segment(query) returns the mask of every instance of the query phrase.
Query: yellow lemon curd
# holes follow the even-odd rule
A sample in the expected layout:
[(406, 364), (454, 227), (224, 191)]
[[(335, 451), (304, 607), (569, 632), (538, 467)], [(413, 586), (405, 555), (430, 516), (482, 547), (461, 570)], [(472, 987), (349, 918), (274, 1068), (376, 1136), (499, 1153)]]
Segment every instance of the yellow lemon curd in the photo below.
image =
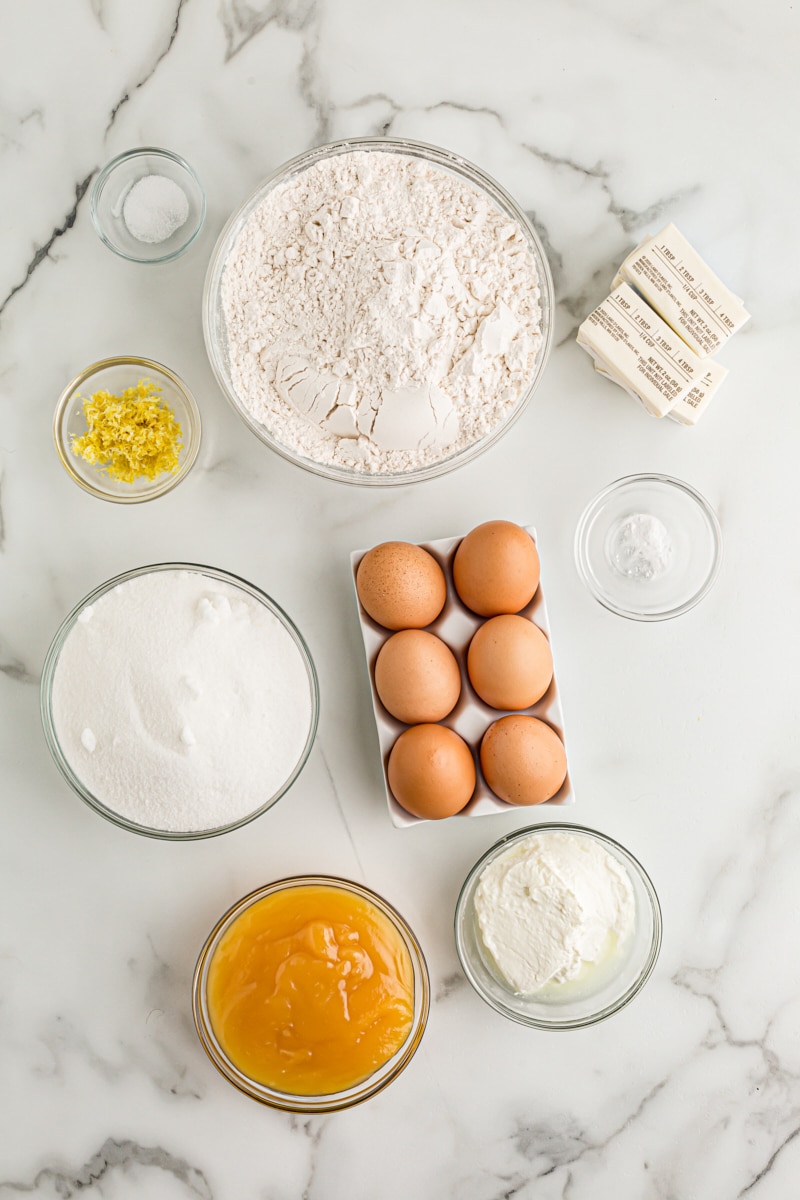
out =
[(278, 1091), (298, 1095), (325, 1095), (347, 1090), (370, 1076), (400, 1049), (411, 1031), (414, 1013), (414, 985), (412, 961), (402, 937), (390, 920), (371, 901), (336, 885), (299, 884), (264, 897), (242, 912), (225, 932), (213, 953), (208, 972), (207, 1001), (212, 1029), (224, 1054), (246, 1077)]

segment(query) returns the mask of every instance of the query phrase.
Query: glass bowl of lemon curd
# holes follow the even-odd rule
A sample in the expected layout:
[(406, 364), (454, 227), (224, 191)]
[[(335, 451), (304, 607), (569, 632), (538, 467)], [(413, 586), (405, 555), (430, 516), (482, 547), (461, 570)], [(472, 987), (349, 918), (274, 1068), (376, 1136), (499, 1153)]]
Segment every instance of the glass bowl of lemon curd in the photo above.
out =
[(283, 879), (257, 889), (234, 904), (215, 925), (202, 948), (194, 974), (192, 1001), (195, 1026), (205, 1052), (222, 1075), (245, 1095), (272, 1108), (299, 1113), (333, 1112), (354, 1106), (379, 1093), (406, 1068), (422, 1040), (430, 1007), (430, 985), (425, 959), (416, 937), (401, 915), (380, 896), (360, 884), (334, 877), (311, 875)]

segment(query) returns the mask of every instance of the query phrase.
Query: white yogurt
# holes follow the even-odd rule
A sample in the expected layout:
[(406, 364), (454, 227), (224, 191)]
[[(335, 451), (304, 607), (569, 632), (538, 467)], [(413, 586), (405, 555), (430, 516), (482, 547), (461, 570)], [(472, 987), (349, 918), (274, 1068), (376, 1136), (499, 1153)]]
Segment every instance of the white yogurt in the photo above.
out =
[(572, 982), (588, 985), (592, 976), (624, 948), (635, 926), (635, 902), (631, 881), (623, 865), (593, 838), (570, 832), (548, 832), (529, 836), (496, 858), (482, 872), (473, 902), (480, 935), (501, 976), (516, 994), (547, 993), (553, 995)]

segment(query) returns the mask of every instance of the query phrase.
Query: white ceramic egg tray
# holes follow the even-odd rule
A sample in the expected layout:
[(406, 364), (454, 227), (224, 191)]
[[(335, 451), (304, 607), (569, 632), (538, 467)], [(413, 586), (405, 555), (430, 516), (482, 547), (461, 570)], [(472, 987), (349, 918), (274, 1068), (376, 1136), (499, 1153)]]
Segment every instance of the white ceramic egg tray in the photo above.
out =
[[(452, 582), (452, 562), (462, 536), (419, 544), (442, 566), (447, 582), (447, 597), (441, 614), (427, 629), (447, 644), (457, 659), (461, 673), (462, 691), (454, 710), (439, 723), (451, 728), (464, 739), (472, 751), (476, 766), (477, 783), (470, 801), (453, 819), (490, 815), (502, 812), (519, 812), (520, 808), (500, 800), (487, 785), (480, 768), (479, 746), (486, 729), (495, 721), (512, 710), (494, 710), (479, 698), (470, 684), (467, 669), (467, 650), (475, 631), (486, 620), (469, 611), (459, 599)], [(392, 633), (371, 619), (361, 604), (355, 591), (368, 669), (375, 717), (381, 752), (385, 791), (391, 820), (397, 828), (421, 824), (423, 819), (410, 815), (394, 798), (388, 783), (387, 764), (390, 752), (397, 738), (408, 726), (391, 716), (383, 706), (375, 688), (374, 669), (377, 656), (382, 646)], [(533, 707), (521, 711), (542, 720), (552, 727), (565, 743), (562, 711), (555, 673), (545, 695)], [(541, 582), (533, 599), (519, 614), (532, 620), (545, 633), (553, 648), (543, 588)], [(575, 801), (568, 768), (567, 775), (561, 788), (546, 804), (569, 805)], [(354, 589), (358, 566), (367, 549), (350, 554)], [(536, 543), (536, 530), (526, 525), (526, 530)]]

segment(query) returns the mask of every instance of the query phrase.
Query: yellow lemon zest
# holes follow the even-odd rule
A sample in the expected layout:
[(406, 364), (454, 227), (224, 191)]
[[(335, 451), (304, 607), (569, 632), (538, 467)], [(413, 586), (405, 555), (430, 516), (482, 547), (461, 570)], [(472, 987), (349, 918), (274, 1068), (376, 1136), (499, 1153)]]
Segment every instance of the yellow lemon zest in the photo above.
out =
[(179, 468), (179, 453), (183, 447), (181, 426), (170, 407), (162, 400), (160, 387), (148, 379), (142, 379), (134, 386), (124, 389), (120, 396), (105, 390), (99, 390), (83, 400), (83, 410), (88, 429), (84, 436), (72, 438), (72, 451), (91, 465), (99, 465), (109, 477), (120, 482), (132, 483), (142, 476), (152, 480), (163, 473), (175, 473)]

